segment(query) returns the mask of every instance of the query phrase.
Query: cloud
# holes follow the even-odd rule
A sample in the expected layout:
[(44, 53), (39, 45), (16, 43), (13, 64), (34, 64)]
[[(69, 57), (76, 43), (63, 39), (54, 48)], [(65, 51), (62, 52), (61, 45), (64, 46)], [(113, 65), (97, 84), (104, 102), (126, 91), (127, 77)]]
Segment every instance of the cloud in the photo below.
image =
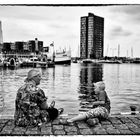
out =
[(50, 30), (49, 26), (43, 22), (31, 22), (28, 20), (15, 19), (14, 21), (10, 20), (5, 20), (3, 24), (3, 30), (4, 40), (12, 40), (10, 41), (17, 40), (26, 40), (24, 41), (31, 39), (35, 37), (43, 37), (44, 35), (44, 38), (49, 38), (54, 37), (55, 33), (55, 31), (54, 30)]
[(122, 17), (124, 18), (121, 18), (122, 21), (136, 23), (140, 23), (140, 5), (126, 5), (124, 6), (119, 6), (111, 7), (109, 11), (112, 12), (113, 16), (114, 17), (120, 19), (121, 16)]
[(79, 37), (79, 36), (72, 33), (64, 36), (64, 37), (68, 39), (74, 39)]
[(124, 29), (120, 26), (115, 26), (114, 28), (113, 26), (109, 33), (109, 37), (112, 38), (125, 37), (132, 35), (132, 32), (129, 31)]
[(1, 6), (0, 9), (1, 13), (0, 11), (0, 17), (4, 17), (8, 19), (23, 19), (27, 20), (34, 21), (34, 22), (38, 20), (42, 20), (45, 21), (43, 20), (49, 21), (47, 20), (52, 20), (55, 18), (52, 16), (47, 16), (49, 12), (49, 8), (45, 7), (28, 7), (24, 6), (26, 7), (22, 6), (24, 7), (15, 6), (11, 7), (13, 6), (9, 7), (11, 6), (4, 7), (6, 6)]
[(63, 29), (68, 27), (65, 25), (56, 23), (56, 24), (53, 23), (49, 25), (52, 29)]
[(139, 8), (140, 10), (140, 5), (127, 5), (123, 6), (118, 6), (112, 7), (109, 9), (113, 12), (119, 13), (123, 13), (129, 15), (139, 14), (140, 16), (140, 12)]

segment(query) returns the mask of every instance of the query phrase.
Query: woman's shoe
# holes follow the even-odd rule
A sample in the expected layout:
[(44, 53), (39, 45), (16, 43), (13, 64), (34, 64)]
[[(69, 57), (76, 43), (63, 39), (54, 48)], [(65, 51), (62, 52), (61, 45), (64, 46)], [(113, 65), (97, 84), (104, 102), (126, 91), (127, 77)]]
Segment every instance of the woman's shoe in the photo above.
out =
[(58, 111), (58, 113), (59, 115), (63, 113), (64, 109), (63, 108), (59, 108)]
[(89, 119), (86, 121), (88, 125), (93, 126), (94, 126), (99, 123), (99, 119), (97, 118), (91, 118), (93, 119)]

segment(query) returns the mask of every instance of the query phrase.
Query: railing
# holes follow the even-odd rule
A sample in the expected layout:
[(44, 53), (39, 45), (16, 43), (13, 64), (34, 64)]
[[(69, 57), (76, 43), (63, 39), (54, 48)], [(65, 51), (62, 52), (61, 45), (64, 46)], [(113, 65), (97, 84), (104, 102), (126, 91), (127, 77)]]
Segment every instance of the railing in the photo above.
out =
[(33, 54), (21, 54), (9, 53), (5, 53), (7, 54), (2, 54), (3, 57), (15, 56), (20, 57), (28, 57), (26, 58), (33, 57), (40, 57), (41, 55), (40, 53), (39, 55)]

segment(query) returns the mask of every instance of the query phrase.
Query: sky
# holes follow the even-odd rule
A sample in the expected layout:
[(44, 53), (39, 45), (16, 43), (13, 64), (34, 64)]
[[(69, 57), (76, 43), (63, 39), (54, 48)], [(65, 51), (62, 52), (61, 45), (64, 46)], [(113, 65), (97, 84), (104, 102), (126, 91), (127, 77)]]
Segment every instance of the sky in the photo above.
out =
[[(88, 16), (89, 12), (104, 18), (104, 55), (111, 56), (118, 56), (118, 45), (120, 45), (120, 56), (136, 57), (140, 57), (140, 5), (125, 5), (117, 6), (119, 5), (109, 6), (65, 6), (67, 7), (61, 6), (54, 6), (56, 7), (50, 6), (6, 6), (0, 5), (0, 21), (2, 22), (3, 42), (7, 42), (24, 41), (32, 40), (36, 38), (44, 42), (44, 46), (49, 46), (54, 40), (54, 45), (56, 49), (63, 48), (67, 49), (71, 48), (71, 52), (72, 56), (78, 56), (78, 47), (80, 44), (80, 17), (84, 16)], [(133, 47), (133, 54), (132, 56), (131, 49)]]

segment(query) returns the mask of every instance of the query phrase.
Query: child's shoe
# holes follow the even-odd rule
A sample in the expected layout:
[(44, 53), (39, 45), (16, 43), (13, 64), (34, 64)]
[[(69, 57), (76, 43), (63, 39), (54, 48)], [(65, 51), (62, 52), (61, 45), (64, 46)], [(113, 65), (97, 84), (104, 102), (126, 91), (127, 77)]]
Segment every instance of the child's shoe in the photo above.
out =
[(93, 119), (88, 119), (86, 122), (89, 124), (87, 125), (94, 126), (99, 123), (99, 119), (97, 118), (91, 118)]

